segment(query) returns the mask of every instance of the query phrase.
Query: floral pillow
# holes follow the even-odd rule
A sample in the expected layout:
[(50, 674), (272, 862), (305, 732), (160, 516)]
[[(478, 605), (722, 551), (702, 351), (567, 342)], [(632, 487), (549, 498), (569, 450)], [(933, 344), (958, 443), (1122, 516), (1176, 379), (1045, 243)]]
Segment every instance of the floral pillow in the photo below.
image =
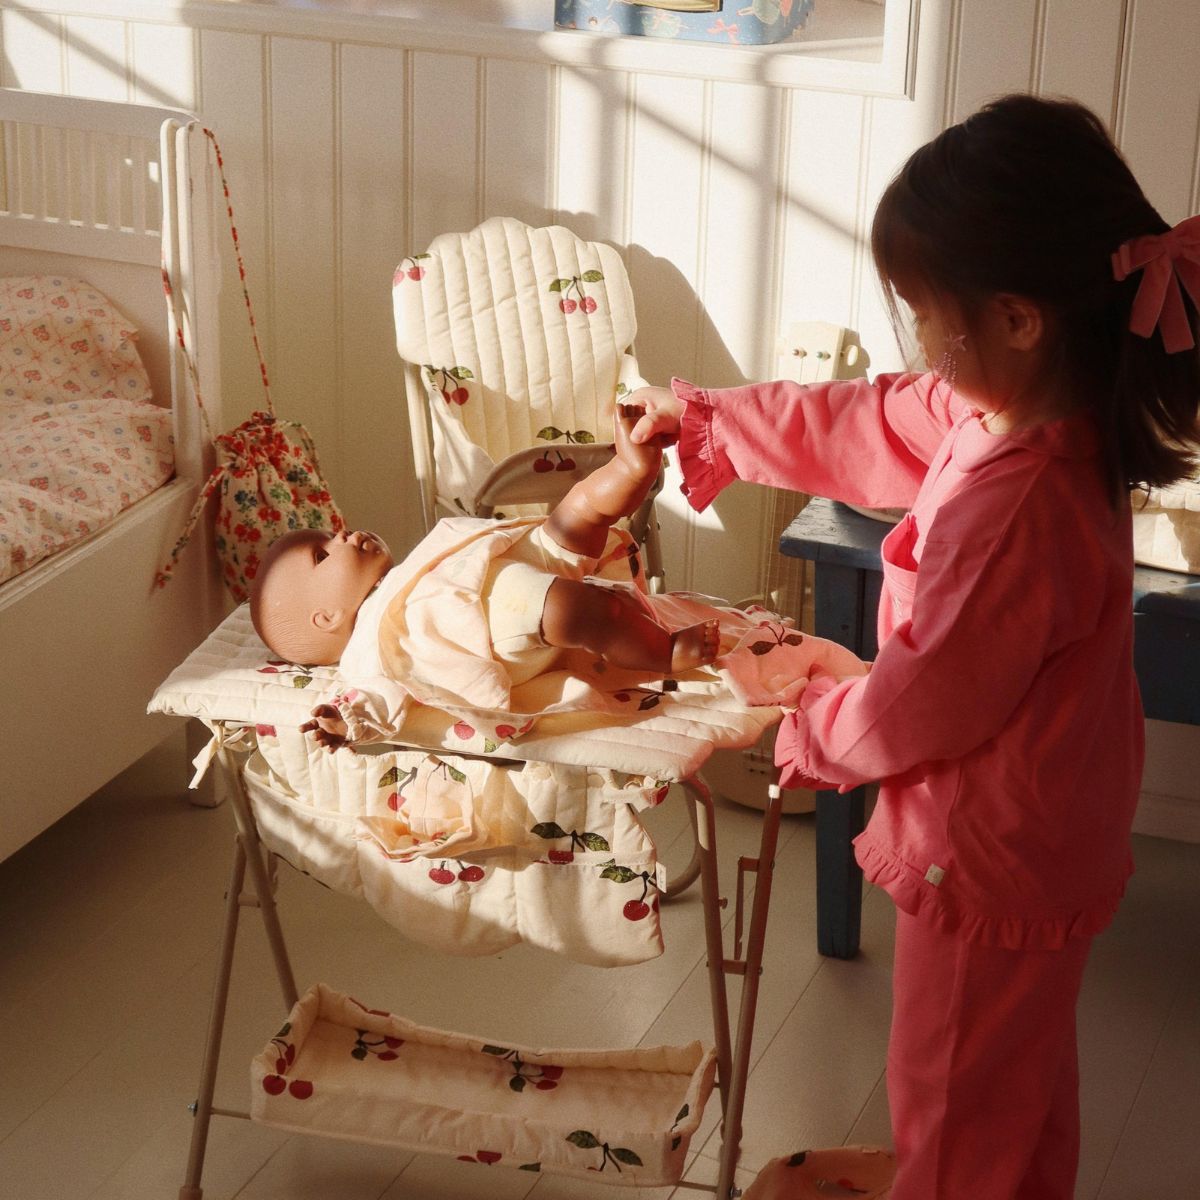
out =
[(109, 399), (150, 402), (152, 388), (135, 346), (136, 330), (103, 294), (82, 281), (62, 276), (0, 277), (0, 401), (28, 400), (39, 405), (51, 405), (72, 400)]

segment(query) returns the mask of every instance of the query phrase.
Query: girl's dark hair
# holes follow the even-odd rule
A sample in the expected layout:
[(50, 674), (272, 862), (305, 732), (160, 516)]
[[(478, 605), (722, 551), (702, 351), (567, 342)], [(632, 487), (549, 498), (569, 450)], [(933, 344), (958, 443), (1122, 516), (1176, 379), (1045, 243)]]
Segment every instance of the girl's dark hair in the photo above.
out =
[[(995, 100), (916, 151), (886, 189), (873, 222), (872, 251), (894, 319), (897, 315), (897, 289), (952, 295), (969, 321), (989, 295), (1008, 292), (1038, 302), (1052, 315), (1058, 366), (1073, 399), (1093, 413), (1100, 431), (1107, 476), (1114, 496), (1134, 486), (1166, 486), (1192, 473), (1191, 454), (1200, 438), (1200, 351), (1166, 354), (1158, 332), (1145, 339), (1129, 331), (1131, 305), (1143, 274), (1139, 270), (1120, 283), (1113, 278), (1111, 255), (1126, 240), (1170, 228), (1148, 200), (1098, 117), (1074, 101), (1015, 94)], [(1200, 345), (1200, 318), (1185, 297), (1190, 325)]]

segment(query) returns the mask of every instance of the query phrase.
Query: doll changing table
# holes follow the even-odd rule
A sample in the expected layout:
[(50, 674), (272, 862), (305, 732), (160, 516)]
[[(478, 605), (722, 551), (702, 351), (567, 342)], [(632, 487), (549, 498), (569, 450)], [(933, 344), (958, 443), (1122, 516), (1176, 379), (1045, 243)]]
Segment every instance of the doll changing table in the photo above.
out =
[[(313, 706), (340, 685), (333, 668), (297, 668), (272, 662), (241, 606), (158, 688), (150, 710), (198, 717), (214, 735), (196, 765), (220, 767), (237, 830), (189, 1160), (179, 1200), (199, 1200), (209, 1125), (213, 1116), (247, 1118), (285, 1129), (638, 1186), (678, 1185), (710, 1091), (716, 1088), (723, 1118), (717, 1196), (732, 1196), (780, 814), (780, 790), (769, 789), (758, 856), (739, 858), (732, 954), (725, 948), (717, 866), (715, 806), (697, 771), (714, 747), (751, 745), (779, 715), (779, 709), (746, 708), (700, 672), (688, 673), (620, 728), (534, 733), (516, 745), (474, 746), (454, 719), (425, 709), (397, 743), (329, 755), (298, 730)], [(321, 983), (298, 992), (273, 895), (276, 864), (281, 858), (338, 890), (364, 898), (392, 923), (424, 929), (440, 920), (475, 941), (466, 952), (489, 953), (521, 938), (597, 963), (635, 962), (657, 954), (657, 896), (672, 891), (642, 840), (635, 809), (663, 798), (672, 783), (684, 792), (695, 824), (714, 1043), (596, 1050), (500, 1045), (481, 1037), (428, 1028)], [(506, 846), (459, 854), (451, 844), (423, 847), (407, 859), (387, 858), (363, 831), (370, 815), (394, 811), (404, 783), (432, 769), (525, 816), (531, 844), (505, 833)], [(251, 1064), (249, 1111), (215, 1104), (216, 1077), (241, 908), (259, 908), (284, 1001), (282, 1026), (264, 1032), (264, 1048)], [(498, 905), (476, 926), (463, 898), (490, 887)], [(530, 914), (541, 906), (565, 913), (567, 932), (549, 933)], [(731, 1030), (726, 976), (742, 977), (736, 1034)], [(586, 921), (571, 925), (568, 892), (579, 889)], [(497, 936), (500, 910), (513, 918)], [(636, 927), (641, 943), (618, 940)], [(752, 902), (745, 899), (748, 876), (755, 880)], [(606, 928), (602, 906), (616, 914)]]

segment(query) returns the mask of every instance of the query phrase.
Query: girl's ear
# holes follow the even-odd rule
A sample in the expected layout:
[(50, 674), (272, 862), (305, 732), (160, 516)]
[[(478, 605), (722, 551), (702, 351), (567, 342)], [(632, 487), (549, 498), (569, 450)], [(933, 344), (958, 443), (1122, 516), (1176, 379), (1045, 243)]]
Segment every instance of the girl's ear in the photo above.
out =
[(993, 299), (1000, 328), (1009, 348), (1021, 351), (1030, 351), (1038, 348), (1046, 335), (1047, 329), (1045, 315), (1040, 305), (1025, 297), (1008, 293), (999, 293)]

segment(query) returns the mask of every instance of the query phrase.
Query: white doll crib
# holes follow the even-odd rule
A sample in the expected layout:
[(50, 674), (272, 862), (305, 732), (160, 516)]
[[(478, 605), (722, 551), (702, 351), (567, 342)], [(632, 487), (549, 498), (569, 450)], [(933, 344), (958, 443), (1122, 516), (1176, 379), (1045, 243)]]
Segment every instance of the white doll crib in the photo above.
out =
[[(211, 235), (212, 186), (202, 140), (196, 142), (189, 114), (171, 109), (0, 89), (0, 278), (60, 279), (78, 297), (77, 280), (104, 297), (138, 332), (136, 347), (149, 379), (153, 404), (168, 413), (174, 441), (174, 473), (166, 482), (75, 542), (0, 583), (0, 644), (5, 676), (0, 701), (4, 778), (0, 811), (0, 859), (8, 856), (161, 741), (173, 727), (145, 716), (146, 702), (167, 671), (219, 621), (224, 607), (210, 559), (196, 555), (170, 589), (154, 590), (155, 573), (181, 528), (211, 464), (187, 374), (177, 353), (173, 320), (163, 296), (164, 269), (176, 294), (209, 403), (220, 417), (215, 313), (218, 281)], [(48, 384), (33, 400), (12, 389), (3, 399), (5, 417), (16, 420), (20, 408), (70, 402), (70, 393), (50, 394)], [(4, 470), (5, 504), (31, 503), (20, 472)], [(72, 685), (86, 671), (88, 686)], [(104, 719), (95, 719), (99, 695)]]
[[(757, 857), (739, 859), (732, 953), (724, 945), (714, 804), (697, 772), (713, 748), (750, 745), (780, 712), (741, 705), (713, 667), (687, 672), (624, 722), (566, 731), (547, 723), (514, 742), (493, 745), (447, 714), (417, 707), (391, 742), (328, 755), (298, 729), (313, 708), (346, 687), (333, 667), (302, 668), (272, 660), (241, 606), (177, 668), (156, 693), (151, 710), (200, 718), (214, 734), (197, 767), (219, 764), (238, 828), (210, 1021), (181, 1200), (199, 1200), (209, 1126), (214, 1116), (247, 1118), (285, 1129), (627, 1185), (696, 1187), (681, 1179), (692, 1137), (714, 1084), (722, 1111), (722, 1151), (715, 1194), (730, 1198), (737, 1159), (780, 812), (779, 789), (770, 789)], [(520, 1046), (429, 1028), (318, 983), (299, 994), (274, 901), (274, 868), (280, 858), (334, 889), (363, 899), (416, 940), (455, 940), (458, 953), (492, 954), (520, 939), (586, 962), (610, 965), (639, 963), (661, 952), (657, 898), (667, 885), (636, 811), (662, 799), (672, 783), (680, 785), (695, 816), (714, 1039), (709, 1045), (590, 1050)], [(249, 1109), (216, 1104), (215, 1087), (240, 909), (248, 904), (262, 914), (287, 1017), (251, 1065)], [(465, 788), (487, 837), (467, 819), (401, 855), (384, 855), (371, 830), (400, 810), (400, 793)], [(737, 1035), (731, 1031), (725, 978), (742, 977)], [(763, 629), (757, 616), (730, 616), (748, 629)], [(752, 905), (744, 903), (747, 875), (756, 877)]]

